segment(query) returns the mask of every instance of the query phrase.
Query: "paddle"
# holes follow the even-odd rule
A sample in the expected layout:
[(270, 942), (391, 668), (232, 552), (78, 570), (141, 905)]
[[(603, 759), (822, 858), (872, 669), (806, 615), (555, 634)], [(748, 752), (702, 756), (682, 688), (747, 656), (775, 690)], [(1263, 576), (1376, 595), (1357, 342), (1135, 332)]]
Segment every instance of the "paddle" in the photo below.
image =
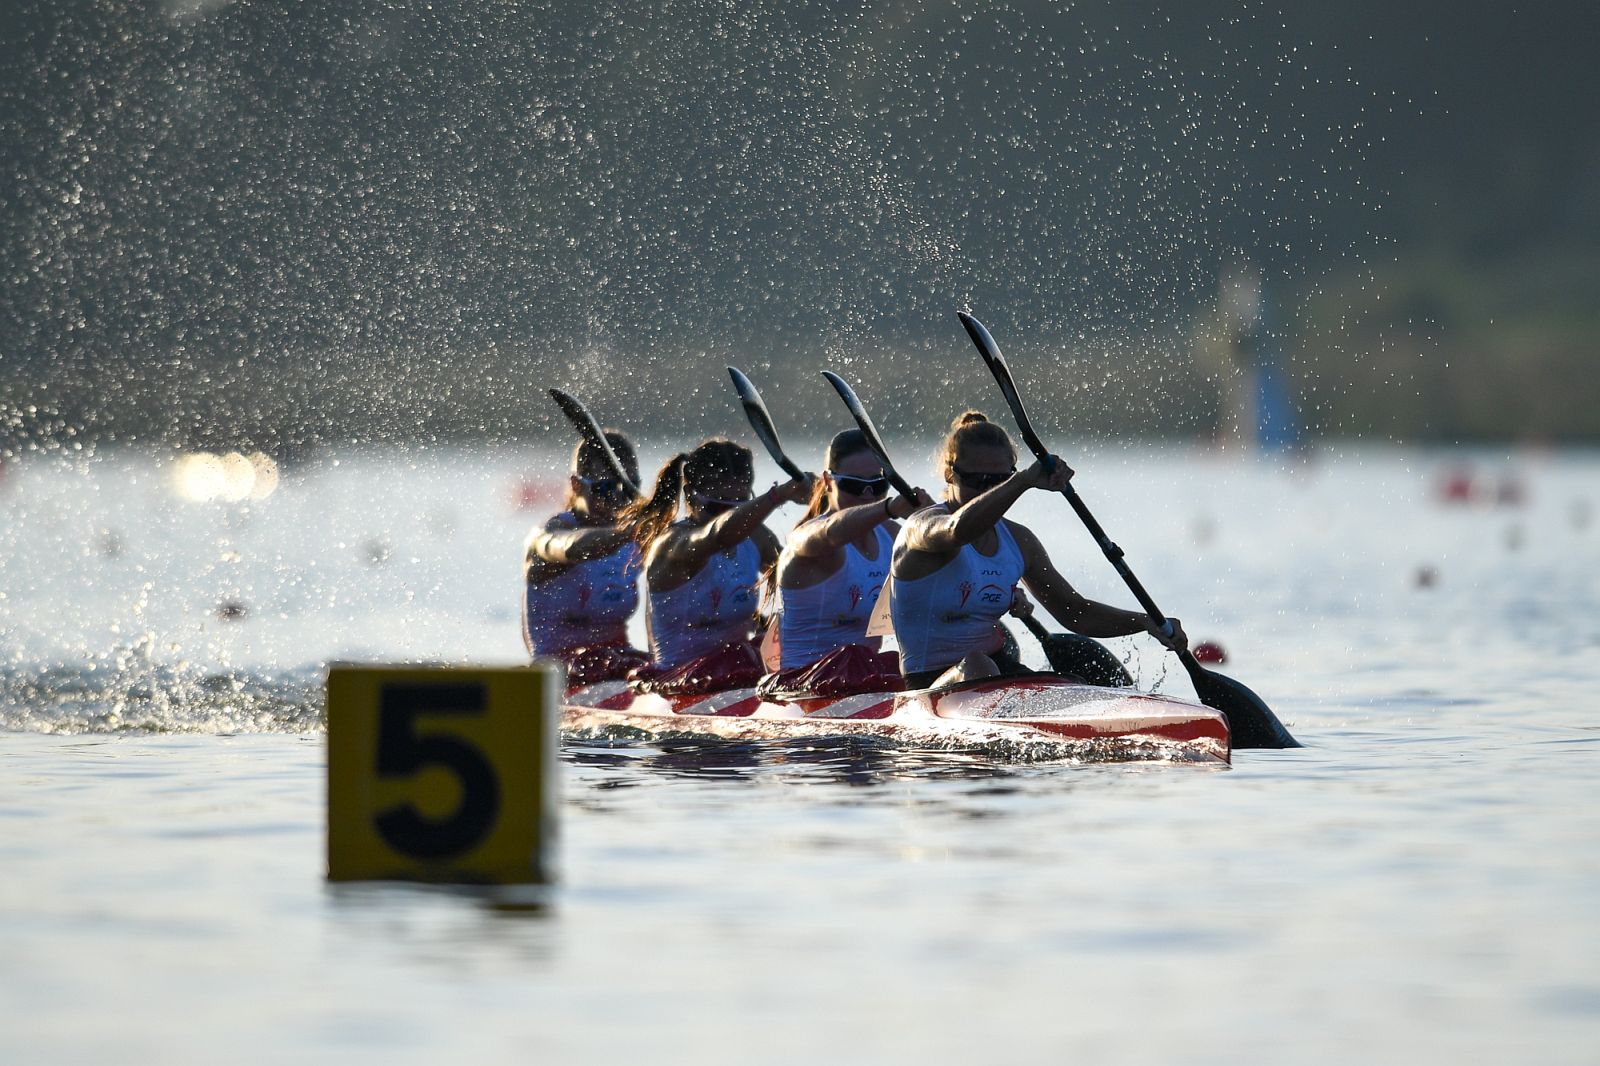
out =
[(1020, 616), (1023, 623), (1033, 635), (1043, 650), (1052, 670), (1056, 673), (1075, 676), (1097, 686), (1112, 687), (1132, 686), (1134, 681), (1123, 665), (1109, 649), (1098, 641), (1080, 634), (1051, 632), (1031, 614)]
[[(1260, 697), (1240, 682), (1205, 669), (1186, 648), (1179, 655), (1201, 702), (1223, 713), (1228, 719), (1234, 748), (1279, 748), (1300, 746)], [(969, 313), (957, 312), (960, 319), (999, 386), (1029, 450), (1042, 462), (1050, 464), (1049, 453), (1035, 432), (1005, 360), (987, 329)], [(1158, 628), (1171, 634), (1170, 623), (1125, 562), (1123, 550), (1110, 540), (1069, 482), (1061, 491), (1101, 549)]]
[(751, 380), (738, 369), (731, 366), (727, 369), (751, 427), (776, 463), (791, 479), (803, 480), (806, 476), (802, 469), (785, 454), (771, 417), (758, 391)]
[[(1052, 634), (1030, 614), (1022, 617), (1023, 622), (1038, 641), (1054, 672), (1080, 677), (1093, 684), (1108, 686), (1127, 686), (1134, 682), (1110, 650), (1091, 638), (1076, 634)], [(823, 370), (823, 375), (843, 400), (862, 432), (870, 448), (879, 459), (886, 477), (901, 495), (914, 499), (914, 489), (894, 469), (881, 438), (863, 404), (851, 386), (836, 374)]]
[(884, 474), (898, 493), (909, 499), (915, 499), (915, 489), (895, 471), (881, 438), (864, 406), (850, 385), (832, 371), (821, 371), (823, 375), (841, 397), (864, 436), (867, 444), (880, 461)]
[(547, 391), (563, 413), (578, 431), (585, 441), (598, 450), (611, 472), (628, 490), (630, 495), (636, 497), (641, 494), (639, 489), (615, 455), (601, 428), (581, 402), (571, 395), (557, 388), (551, 388)]

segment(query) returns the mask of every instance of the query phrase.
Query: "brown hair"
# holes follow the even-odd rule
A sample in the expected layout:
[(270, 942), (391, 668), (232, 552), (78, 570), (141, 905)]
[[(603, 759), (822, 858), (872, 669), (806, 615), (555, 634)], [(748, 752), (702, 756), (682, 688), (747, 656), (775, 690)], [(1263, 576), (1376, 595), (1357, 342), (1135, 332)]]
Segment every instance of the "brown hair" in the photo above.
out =
[(964, 450), (973, 447), (992, 447), (1007, 450), (1014, 465), (1017, 457), (1016, 449), (1008, 434), (1001, 426), (989, 421), (984, 414), (975, 410), (967, 410), (955, 419), (941, 449), (939, 460), (940, 473), (947, 481), (950, 477), (958, 457)]
[(631, 538), (645, 549), (661, 537), (676, 519), (680, 496), (684, 489), (694, 491), (727, 475), (753, 477), (753, 460), (749, 449), (725, 439), (715, 438), (704, 442), (691, 452), (675, 455), (658, 472), (652, 493), (629, 504), (620, 515), (619, 523), (629, 529)]
[[(632, 482), (637, 485), (639, 481), (639, 467), (634, 447), (627, 437), (619, 431), (607, 428), (603, 432), (605, 439)], [(582, 438), (574, 449), (571, 461), (571, 474), (582, 477), (583, 471), (601, 469), (606, 471), (605, 476), (610, 477), (610, 471), (599, 448), (587, 438)], [(576, 494), (569, 482), (564, 509), (570, 511), (576, 504)]]

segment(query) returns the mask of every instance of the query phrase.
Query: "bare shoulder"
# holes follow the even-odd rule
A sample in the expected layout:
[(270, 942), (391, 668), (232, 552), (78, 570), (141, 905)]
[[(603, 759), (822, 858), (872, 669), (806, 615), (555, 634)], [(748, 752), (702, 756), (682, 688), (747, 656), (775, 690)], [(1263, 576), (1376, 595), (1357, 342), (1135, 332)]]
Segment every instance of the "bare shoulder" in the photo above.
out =
[[(796, 547), (809, 544), (823, 538), (828, 514), (819, 514), (796, 525), (789, 533), (786, 539), (786, 543)], [(764, 523), (759, 529), (771, 530)]]
[(937, 503), (914, 512), (904, 520), (904, 528), (915, 531), (924, 529), (933, 524), (950, 518), (951, 514), (947, 506), (942, 503)]
[(1008, 518), (1002, 518), (1001, 521), (1011, 534), (1025, 558), (1034, 559), (1047, 559), (1042, 543), (1036, 535), (1028, 527)]
[(560, 512), (547, 519), (543, 524), (535, 526), (528, 535), (525, 542), (526, 550), (533, 552), (542, 544), (545, 538), (553, 534), (567, 531), (578, 528), (576, 521), (571, 515), (565, 512)]

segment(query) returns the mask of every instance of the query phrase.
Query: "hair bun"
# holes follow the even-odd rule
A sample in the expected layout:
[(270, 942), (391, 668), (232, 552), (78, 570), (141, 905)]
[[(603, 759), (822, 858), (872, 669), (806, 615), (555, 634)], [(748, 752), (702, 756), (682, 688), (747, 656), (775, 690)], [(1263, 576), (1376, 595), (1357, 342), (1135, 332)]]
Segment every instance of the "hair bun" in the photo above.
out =
[(958, 428), (969, 424), (981, 422), (988, 422), (986, 415), (979, 411), (975, 410), (967, 410), (957, 417), (952, 424), (952, 429)]

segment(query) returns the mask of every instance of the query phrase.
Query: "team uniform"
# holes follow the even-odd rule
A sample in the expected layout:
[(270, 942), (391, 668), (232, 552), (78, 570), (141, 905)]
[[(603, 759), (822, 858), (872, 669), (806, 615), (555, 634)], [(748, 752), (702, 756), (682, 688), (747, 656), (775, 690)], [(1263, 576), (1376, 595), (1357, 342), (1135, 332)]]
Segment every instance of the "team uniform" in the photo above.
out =
[(882, 525), (875, 528), (876, 556), (869, 559), (852, 544), (844, 546), (844, 562), (838, 571), (815, 585), (798, 589), (778, 588), (780, 664), (780, 669), (787, 670), (808, 666), (843, 646), (856, 643), (877, 651), (881, 639), (865, 636), (869, 620), (888, 576), (893, 553), (893, 537)]
[(997, 651), (1004, 632), (1001, 620), (1012, 604), (1013, 591), (1026, 571), (1025, 559), (1005, 520), (994, 526), (999, 542), (994, 556), (982, 555), (973, 544), (964, 544), (958, 553), (939, 570), (915, 580), (895, 578), (889, 582), (890, 610), (907, 687), (923, 687), (970, 653)]
[(753, 539), (747, 539), (731, 548), (717, 552), (693, 578), (672, 590), (649, 592), (647, 618), (654, 669), (671, 670), (731, 643), (747, 640), (756, 613), (761, 566), (760, 550)]

